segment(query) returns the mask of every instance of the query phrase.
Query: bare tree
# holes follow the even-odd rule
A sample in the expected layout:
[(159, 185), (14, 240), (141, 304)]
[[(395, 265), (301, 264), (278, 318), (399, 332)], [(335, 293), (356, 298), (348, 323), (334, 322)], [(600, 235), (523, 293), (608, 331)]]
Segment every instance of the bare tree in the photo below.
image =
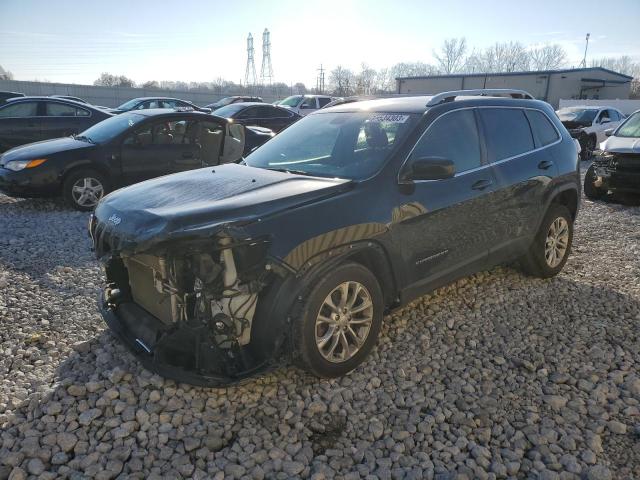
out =
[(95, 82), (94, 80), (94, 85), (101, 86), (135, 87), (135, 82), (127, 77), (123, 75), (118, 76), (114, 75), (104, 72)]
[(436, 59), (438, 68), (442, 73), (449, 74), (458, 72), (462, 70), (465, 64), (465, 56), (467, 49), (466, 39), (464, 37), (460, 38), (456, 38), (446, 39), (441, 47), (439, 52), (433, 52)]
[(334, 95), (343, 96), (348, 96), (354, 94), (355, 77), (352, 71), (339, 65), (331, 71), (329, 79), (330, 84), (332, 87)]
[(474, 66), (477, 71), (490, 73), (503, 72), (511, 72), (521, 70), (528, 70), (529, 66), (529, 56), (525, 47), (519, 42), (499, 42), (487, 48), (470, 61)]
[(160, 89), (160, 86), (158, 82), (154, 80), (150, 81), (147, 81), (142, 84), (142, 88), (149, 89)]
[(296, 94), (305, 94), (307, 93), (307, 89), (304, 83), (300, 82), (298, 82), (293, 85), (293, 90), (295, 93)]
[(529, 58), (530, 68), (533, 70), (548, 70), (560, 68), (566, 64), (567, 58), (566, 52), (563, 47), (557, 44), (530, 49), (529, 52)]
[(632, 58), (628, 55), (624, 55), (619, 57), (605, 57), (592, 60), (590, 65), (593, 67), (601, 67), (635, 77), (640, 77), (640, 63), (634, 62)]
[(366, 63), (361, 63), (361, 70), (358, 74), (356, 78), (357, 86), (357, 94), (370, 95), (374, 91), (377, 73), (373, 68), (369, 67)]

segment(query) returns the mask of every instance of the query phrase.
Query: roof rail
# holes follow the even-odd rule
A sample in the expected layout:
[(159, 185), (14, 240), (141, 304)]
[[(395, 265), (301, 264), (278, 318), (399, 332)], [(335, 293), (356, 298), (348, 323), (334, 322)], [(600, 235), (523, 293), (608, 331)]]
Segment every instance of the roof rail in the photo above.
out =
[(469, 90), (461, 90), (449, 91), (436, 94), (427, 102), (426, 106), (429, 107), (437, 105), (441, 103), (453, 101), (459, 96), (489, 96), (493, 97), (510, 96), (511, 98), (534, 99), (532, 95), (523, 90), (513, 89), (471, 89)]

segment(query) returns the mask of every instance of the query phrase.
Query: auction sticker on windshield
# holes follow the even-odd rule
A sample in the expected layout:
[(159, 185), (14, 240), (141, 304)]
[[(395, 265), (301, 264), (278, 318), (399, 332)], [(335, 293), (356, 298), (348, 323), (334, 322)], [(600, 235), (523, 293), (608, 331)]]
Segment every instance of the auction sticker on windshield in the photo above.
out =
[(368, 122), (378, 122), (399, 123), (405, 123), (409, 119), (409, 115), (391, 114), (375, 114), (368, 118)]

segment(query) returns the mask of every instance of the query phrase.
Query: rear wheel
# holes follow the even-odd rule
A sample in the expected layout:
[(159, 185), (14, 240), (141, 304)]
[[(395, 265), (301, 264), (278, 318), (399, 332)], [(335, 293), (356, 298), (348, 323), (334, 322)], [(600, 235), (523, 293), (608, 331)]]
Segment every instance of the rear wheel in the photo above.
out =
[(584, 187), (584, 192), (586, 197), (592, 200), (597, 200), (603, 198), (607, 194), (607, 190), (601, 187), (596, 187), (594, 184), (597, 178), (595, 173), (595, 169), (592, 164), (587, 170), (585, 174)]
[(293, 341), (298, 354), (298, 362), (301, 367), (320, 377), (335, 377), (347, 374), (362, 363), (376, 343), (382, 323), (384, 303), (381, 289), (374, 275), (362, 265), (355, 263), (348, 263), (336, 267), (325, 274), (312, 284), (304, 295), (306, 298), (299, 313), (294, 316)]
[(109, 186), (108, 181), (104, 175), (92, 169), (83, 169), (71, 173), (65, 180), (63, 186), (63, 194), (65, 199), (69, 205), (78, 210), (87, 211), (93, 210), (101, 198), (108, 192)]
[(557, 204), (552, 204), (549, 208), (537, 233), (527, 253), (520, 259), (520, 263), (526, 274), (542, 278), (547, 278), (557, 275), (563, 268), (570, 253), (573, 236), (573, 219), (567, 207)]

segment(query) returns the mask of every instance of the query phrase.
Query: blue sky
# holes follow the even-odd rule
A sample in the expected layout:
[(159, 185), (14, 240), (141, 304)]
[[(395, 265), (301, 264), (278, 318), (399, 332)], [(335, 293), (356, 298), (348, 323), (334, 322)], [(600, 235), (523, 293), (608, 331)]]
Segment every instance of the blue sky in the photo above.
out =
[(465, 36), (470, 46), (482, 48), (499, 41), (519, 41), (525, 44), (559, 43), (567, 50), (571, 66), (581, 61), (586, 31), (591, 33), (589, 57), (629, 55), (640, 61), (640, 41), (637, 34), (640, 17), (640, 0), (584, 0), (580, 1), (546, 0), (517, 1), (499, 0), (465, 1), (389, 0), (257, 1), (184, 0), (167, 2), (159, 0), (55, 0), (0, 0), (0, 65), (14, 73), (16, 79), (46, 79), (59, 82), (92, 83), (103, 71), (126, 75), (138, 82), (157, 80), (210, 81), (218, 77), (238, 81), (244, 78), (247, 34), (252, 32), (256, 41), (256, 68), (259, 76), (261, 57), (261, 34), (266, 26), (272, 32), (272, 61), (276, 80), (291, 83), (301, 81), (313, 87), (320, 62), (329, 70), (339, 64), (357, 70), (363, 61), (377, 69), (403, 61), (433, 61), (433, 52), (445, 38)]

